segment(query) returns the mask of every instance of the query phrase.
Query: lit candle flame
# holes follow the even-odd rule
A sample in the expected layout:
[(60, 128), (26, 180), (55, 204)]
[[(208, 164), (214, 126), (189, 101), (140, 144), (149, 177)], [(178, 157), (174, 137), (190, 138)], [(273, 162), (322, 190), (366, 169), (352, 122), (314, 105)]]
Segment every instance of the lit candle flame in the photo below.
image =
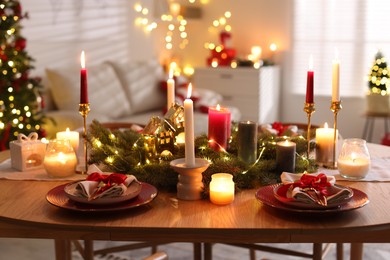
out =
[(81, 68), (84, 69), (85, 69), (85, 54), (83, 50), (81, 53)]
[(326, 122), (325, 121), (324, 128), (328, 128), (328, 123)]
[(353, 152), (352, 151), (351, 158), (353, 163), (354, 163), (357, 157), (357, 155)]
[(220, 105), (218, 104), (217, 103), (216, 110), (220, 111), (221, 109)]
[(177, 66), (176, 62), (172, 62), (170, 63), (169, 78), (173, 78), (174, 72)]
[(172, 79), (173, 77), (173, 70), (174, 69), (170, 68), (169, 73), (169, 79)]
[(187, 98), (190, 99), (192, 94), (192, 85), (193, 84), (189, 83), (187, 93)]

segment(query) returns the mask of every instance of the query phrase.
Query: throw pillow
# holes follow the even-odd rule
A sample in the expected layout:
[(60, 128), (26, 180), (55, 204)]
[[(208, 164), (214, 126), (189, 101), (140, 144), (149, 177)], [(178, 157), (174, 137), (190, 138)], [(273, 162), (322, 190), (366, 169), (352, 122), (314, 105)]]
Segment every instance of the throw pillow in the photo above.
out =
[(159, 90), (159, 83), (163, 76), (163, 69), (157, 60), (152, 60), (148, 61), (138, 62), (125, 65), (111, 63), (115, 68), (122, 83), (131, 107), (131, 114), (134, 114), (144, 112), (161, 108), (166, 102), (166, 96)]
[[(116, 118), (126, 115), (130, 107), (124, 91), (120, 82), (112, 66), (106, 63), (103, 63), (95, 66), (87, 67), (88, 87), (88, 95), (91, 108), (95, 114), (101, 114), (109, 117)], [(48, 78), (53, 98), (58, 109), (63, 110), (73, 110), (78, 107), (80, 96), (80, 74), (78, 69), (56, 69), (46, 68), (46, 74)]]

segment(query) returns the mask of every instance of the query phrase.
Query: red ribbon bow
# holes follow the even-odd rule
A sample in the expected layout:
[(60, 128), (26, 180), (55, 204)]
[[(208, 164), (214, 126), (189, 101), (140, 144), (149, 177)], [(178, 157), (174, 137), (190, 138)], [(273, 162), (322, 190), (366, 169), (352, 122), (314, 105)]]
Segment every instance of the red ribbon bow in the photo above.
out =
[(289, 126), (288, 125), (284, 126), (281, 122), (275, 122), (272, 124), (272, 128), (276, 130), (278, 132), (278, 136), (284, 135), (283, 134), (287, 129), (288, 131)]
[(308, 188), (313, 188), (320, 192), (322, 195), (327, 196), (328, 192), (327, 187), (331, 186), (331, 183), (327, 181), (327, 176), (323, 173), (321, 173), (316, 176), (305, 174), (303, 174), (299, 181), (294, 182), (293, 187)]
[(87, 176), (86, 180), (99, 182), (98, 190), (95, 193), (95, 195), (103, 192), (107, 190), (113, 186), (116, 185), (124, 184), (127, 178), (127, 176), (123, 174), (116, 173), (108, 174), (110, 175), (101, 174), (97, 172), (95, 172)]

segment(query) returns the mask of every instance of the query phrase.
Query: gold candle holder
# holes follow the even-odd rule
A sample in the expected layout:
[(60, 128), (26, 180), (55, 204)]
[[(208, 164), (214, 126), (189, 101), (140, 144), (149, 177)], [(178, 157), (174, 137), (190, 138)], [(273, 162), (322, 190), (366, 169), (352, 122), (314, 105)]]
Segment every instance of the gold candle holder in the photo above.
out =
[(307, 126), (307, 159), (309, 159), (310, 150), (310, 146), (311, 126), (311, 116), (315, 111), (315, 104), (313, 103), (305, 103), (304, 110), (306, 112), (308, 121)]
[(80, 104), (79, 105), (79, 112), (80, 114), (83, 118), (83, 140), (84, 158), (85, 167), (82, 171), (81, 169), (81, 174), (86, 174), (88, 170), (88, 164), (87, 145), (87, 117), (90, 111), (90, 107), (89, 103), (82, 103)]
[(332, 168), (335, 169), (337, 168), (336, 153), (337, 135), (337, 118), (338, 112), (342, 109), (341, 102), (342, 101), (333, 101), (331, 102), (331, 106), (330, 108), (334, 115), (334, 128), (333, 147), (333, 164)]

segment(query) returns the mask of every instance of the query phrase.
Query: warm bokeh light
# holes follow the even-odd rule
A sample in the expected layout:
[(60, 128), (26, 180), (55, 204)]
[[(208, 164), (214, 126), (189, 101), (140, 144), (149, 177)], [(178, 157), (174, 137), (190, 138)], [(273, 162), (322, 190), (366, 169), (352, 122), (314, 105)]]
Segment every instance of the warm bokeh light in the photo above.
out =
[(187, 76), (189, 77), (193, 75), (195, 70), (194, 69), (191, 65), (186, 65), (183, 70), (183, 73)]
[(274, 52), (275, 51), (277, 50), (277, 45), (274, 43), (272, 43), (269, 48), (270, 48), (270, 50)]

